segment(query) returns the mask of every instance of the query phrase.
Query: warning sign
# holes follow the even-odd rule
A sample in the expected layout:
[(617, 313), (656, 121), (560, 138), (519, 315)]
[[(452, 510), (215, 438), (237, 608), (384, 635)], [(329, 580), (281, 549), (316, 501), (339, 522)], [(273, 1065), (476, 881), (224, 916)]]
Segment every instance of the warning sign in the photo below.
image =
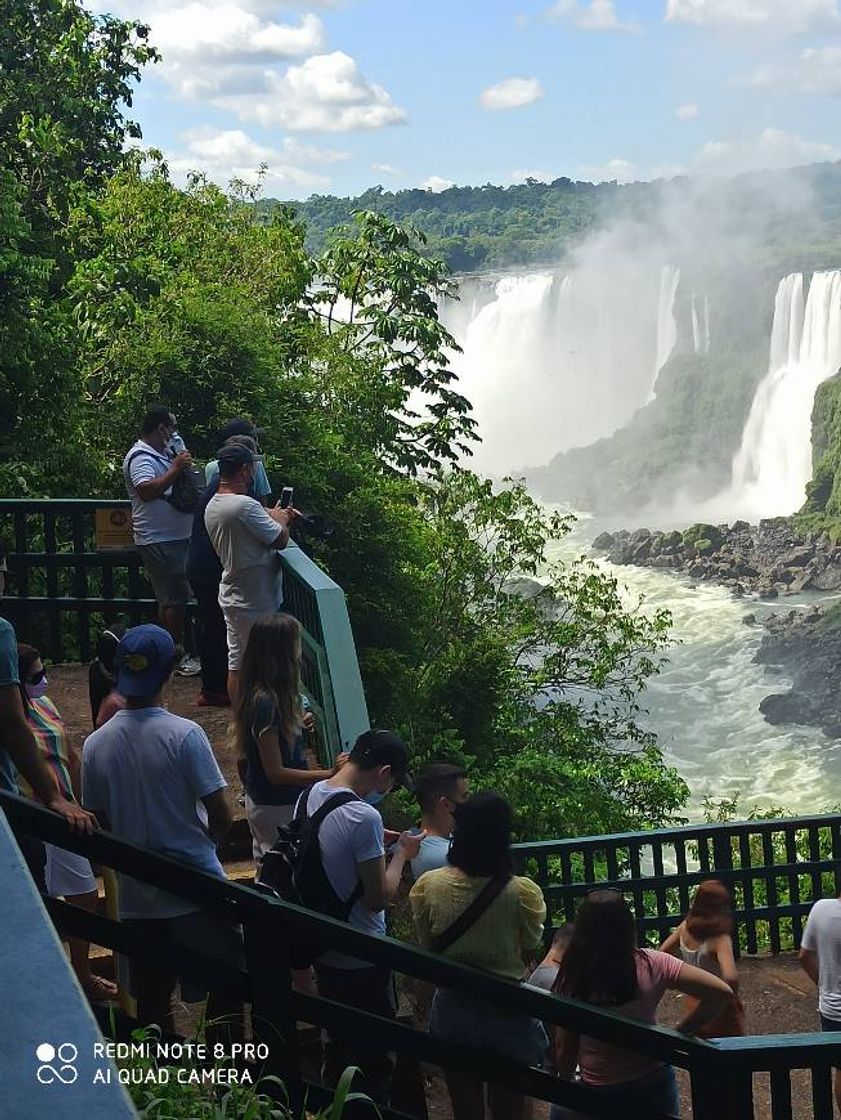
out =
[(101, 551), (125, 549), (134, 547), (130, 509), (116, 507), (98, 508), (95, 512), (95, 532), (96, 550)]

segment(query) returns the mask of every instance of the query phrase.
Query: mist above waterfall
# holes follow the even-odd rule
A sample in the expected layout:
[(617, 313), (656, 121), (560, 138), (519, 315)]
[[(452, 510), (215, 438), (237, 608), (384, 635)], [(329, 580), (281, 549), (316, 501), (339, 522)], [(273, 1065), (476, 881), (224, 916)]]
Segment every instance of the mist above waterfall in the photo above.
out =
[[(798, 232), (809, 229), (811, 193), (809, 176), (768, 174), (723, 181), (647, 185), (622, 217), (607, 218), (601, 230), (565, 252), (558, 266), (463, 278), (460, 303), (445, 301), (440, 313), (464, 351), (453, 360), (462, 390), (474, 406), (482, 441), (473, 460), (477, 469), (496, 476), (523, 471), (542, 496), (611, 511), (644, 507), (648, 501), (668, 506), (678, 494), (695, 506), (716, 496), (738, 497), (732, 515), (786, 512), (809, 478), (809, 414), (815, 386), (833, 371), (835, 319), (809, 327), (809, 352), (801, 354), (792, 324), (783, 331), (774, 299), (781, 280), (805, 263)], [(841, 261), (817, 257), (814, 245), (805, 256), (821, 274)], [(784, 344), (794, 350), (780, 365), (768, 352)], [(824, 280), (816, 281), (814, 306), (828, 308), (835, 296), (817, 299)], [(805, 307), (811, 269), (804, 274), (802, 318), (812, 323)], [(776, 476), (767, 465), (777, 456)]]

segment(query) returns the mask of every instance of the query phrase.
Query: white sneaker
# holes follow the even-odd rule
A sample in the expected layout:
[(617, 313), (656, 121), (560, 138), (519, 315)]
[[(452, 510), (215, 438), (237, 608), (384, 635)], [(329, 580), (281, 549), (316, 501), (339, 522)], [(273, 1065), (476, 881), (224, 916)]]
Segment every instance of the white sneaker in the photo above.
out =
[(175, 671), (178, 675), (187, 677), (199, 675), (201, 671), (201, 663), (199, 659), (186, 654), (178, 666)]

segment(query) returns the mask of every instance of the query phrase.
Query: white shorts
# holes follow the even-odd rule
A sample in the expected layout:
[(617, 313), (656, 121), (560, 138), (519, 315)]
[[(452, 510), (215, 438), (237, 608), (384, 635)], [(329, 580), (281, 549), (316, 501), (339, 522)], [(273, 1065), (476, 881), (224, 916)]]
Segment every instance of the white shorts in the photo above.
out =
[(278, 837), (278, 827), (289, 823), (292, 819), (295, 808), (294, 804), (280, 805), (256, 805), (246, 793), (245, 802), (247, 818), (252, 837), (252, 852), (255, 863), (259, 866), (266, 851), (272, 848)]
[(243, 607), (222, 607), (227, 633), (228, 663), (229, 672), (239, 671), (241, 667), (250, 632), (255, 622), (266, 616), (267, 612)]
[(47, 895), (54, 898), (87, 894), (97, 891), (97, 883), (89, 861), (83, 856), (49, 844), (45, 844), (46, 856), (45, 876)]

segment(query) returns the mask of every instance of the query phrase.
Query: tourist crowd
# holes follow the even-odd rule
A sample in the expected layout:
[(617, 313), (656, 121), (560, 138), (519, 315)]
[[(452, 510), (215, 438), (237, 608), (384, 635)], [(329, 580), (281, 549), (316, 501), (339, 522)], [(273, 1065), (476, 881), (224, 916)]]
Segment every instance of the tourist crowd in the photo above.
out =
[[(459, 963), (650, 1024), (669, 990), (683, 996), (678, 1030), (706, 1038), (745, 1033), (734, 947), (730, 892), (716, 880), (700, 883), (686, 917), (658, 950), (637, 947), (634, 916), (619, 889), (599, 889), (585, 896), (573, 924), (560, 927), (544, 954), (547, 908), (540, 886), (513, 871), (511, 806), (496, 791), (471, 792), (464, 768), (444, 762), (430, 764), (411, 780), (408, 747), (394, 731), (368, 730), (329, 767), (319, 767), (309, 744), (316, 727), (301, 689), (301, 627), (283, 608), (279, 550), (285, 549), (297, 512), (290, 503), (267, 509), (270, 486), (257, 451), (258, 428), (239, 418), (225, 427), (216, 460), (206, 468), (204, 487), (177, 484), (193, 466), (169, 409), (151, 409), (123, 465), (138, 549), (159, 605), (159, 623), (126, 628), (115, 623), (102, 633), (89, 675), (92, 728), (78, 757), (50, 691), (40, 651), (17, 641), (9, 623), (0, 618), (0, 788), (29, 795), (65, 817), (72, 829), (108, 828), (121, 838), (219, 877), (225, 874), (216, 849), (234, 821), (230, 792), (206, 733), (198, 724), (167, 709), (167, 689), (172, 673), (193, 671), (183, 646), (185, 609), (193, 591), (199, 604), (202, 705), (232, 705), (232, 731), (258, 879), (278, 851), (310, 850), (296, 869), (303, 890), (324, 901), (317, 907), (367, 934), (384, 935), (387, 909), (405, 888), (419, 945)], [(438, 988), (430, 1001), (428, 1028), (432, 1035), (583, 1082), (621, 1113), (679, 1115), (675, 1072), (662, 1062), (504, 1010), (488, 999)], [(182, 949), (195, 949), (235, 966), (244, 964), (241, 932), (230, 923), (156, 887), (122, 875), (119, 879), (119, 917)], [(334, 949), (298, 962), (294, 982), (332, 1000), (388, 1018), (397, 1014), (392, 971)], [(819, 1009), (824, 1030), (841, 1031), (841, 900), (817, 901), (804, 932), (800, 960), (820, 990)], [(363, 1034), (330, 1030), (324, 1040), (324, 1077), (333, 1084), (349, 1065), (360, 1068), (360, 1088), (377, 1101), (388, 1102), (394, 1055)], [(31, 844), (24, 853), (42, 892), (93, 910), (97, 904), (97, 882), (89, 861), (60, 848)], [(494, 1120), (526, 1120), (530, 1102), (520, 1093), (463, 1073), (448, 1072), (447, 1086), (456, 1120), (478, 1120), (488, 1109)], [(172, 998), (180, 977), (135, 959), (130, 979), (140, 1021), (174, 1030)], [(377, 803), (399, 785), (415, 792), (420, 825), (398, 834), (386, 831)], [(114, 998), (115, 985), (92, 972), (87, 943), (70, 939), (70, 957), (82, 988), (93, 1001)], [(208, 1005), (208, 1021), (235, 1023), (242, 1010), (218, 994)], [(181, 998), (200, 1001), (207, 993), (185, 982)], [(579, 1115), (555, 1105), (552, 1120)]]

